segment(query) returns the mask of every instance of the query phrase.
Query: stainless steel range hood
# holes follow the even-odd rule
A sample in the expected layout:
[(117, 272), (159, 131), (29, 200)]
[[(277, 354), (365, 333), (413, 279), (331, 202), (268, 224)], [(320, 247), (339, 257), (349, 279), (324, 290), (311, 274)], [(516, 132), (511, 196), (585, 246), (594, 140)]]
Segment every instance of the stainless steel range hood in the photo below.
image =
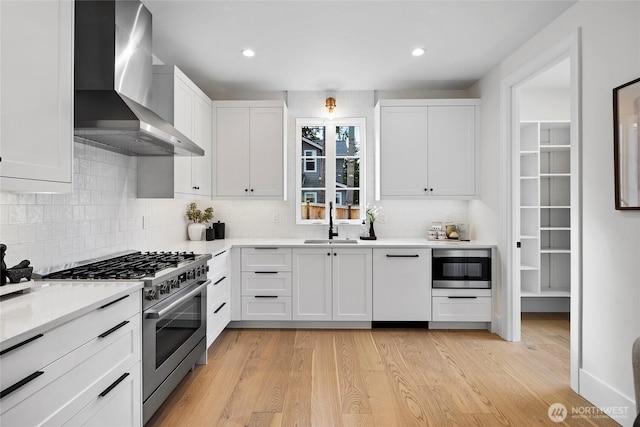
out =
[(138, 0), (103, 0), (93, 1), (75, 0), (75, 110), (74, 123), (76, 140), (96, 142), (106, 149), (129, 155), (160, 156), (187, 155), (204, 155), (204, 150), (149, 108), (151, 97), (152, 65), (152, 20), (150, 12)]

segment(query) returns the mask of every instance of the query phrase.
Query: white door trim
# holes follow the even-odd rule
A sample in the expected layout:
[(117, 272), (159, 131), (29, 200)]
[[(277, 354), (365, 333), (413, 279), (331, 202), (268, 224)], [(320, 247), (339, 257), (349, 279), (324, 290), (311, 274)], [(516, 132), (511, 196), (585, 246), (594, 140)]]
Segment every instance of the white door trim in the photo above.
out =
[(521, 335), (519, 269), (515, 268), (517, 232), (514, 227), (519, 221), (514, 218), (513, 209), (514, 195), (513, 164), (519, 157), (513, 141), (518, 141), (519, 113), (516, 107), (518, 103), (518, 90), (520, 86), (563, 59), (570, 58), (571, 88), (570, 92), (571, 104), (571, 170), (577, 179), (572, 179), (571, 190), (571, 270), (570, 357), (571, 387), (579, 393), (579, 370), (581, 365), (582, 305), (581, 289), (582, 285), (582, 247), (581, 156), (580, 152), (581, 140), (581, 113), (580, 109), (581, 93), (580, 29), (578, 28), (561, 40), (503, 79), (501, 86), (501, 126), (502, 150), (504, 154), (503, 180), (507, 187), (502, 205), (503, 218), (507, 219), (503, 223), (503, 242), (506, 271), (502, 288), (502, 323), (500, 327), (501, 336), (508, 341), (520, 341)]

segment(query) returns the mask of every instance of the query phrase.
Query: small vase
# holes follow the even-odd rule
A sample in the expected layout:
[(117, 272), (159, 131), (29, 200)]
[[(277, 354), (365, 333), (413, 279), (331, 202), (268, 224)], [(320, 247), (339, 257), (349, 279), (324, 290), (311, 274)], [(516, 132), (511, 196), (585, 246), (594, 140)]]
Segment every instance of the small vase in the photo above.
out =
[(374, 222), (370, 222), (369, 225), (369, 237), (371, 240), (375, 240), (376, 238), (375, 232), (374, 229)]
[(197, 241), (202, 240), (202, 237), (205, 230), (205, 225), (201, 223), (192, 223), (188, 225), (188, 235), (189, 239), (193, 241)]

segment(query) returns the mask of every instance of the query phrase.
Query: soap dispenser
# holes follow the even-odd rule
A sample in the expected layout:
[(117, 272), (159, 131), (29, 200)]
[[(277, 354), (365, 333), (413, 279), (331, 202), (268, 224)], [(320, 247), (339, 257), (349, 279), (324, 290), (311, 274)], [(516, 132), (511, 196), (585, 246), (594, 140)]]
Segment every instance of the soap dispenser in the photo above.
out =
[(365, 220), (363, 220), (361, 225), (360, 232), (360, 238), (365, 238), (369, 237), (369, 233), (368, 228), (366, 224)]

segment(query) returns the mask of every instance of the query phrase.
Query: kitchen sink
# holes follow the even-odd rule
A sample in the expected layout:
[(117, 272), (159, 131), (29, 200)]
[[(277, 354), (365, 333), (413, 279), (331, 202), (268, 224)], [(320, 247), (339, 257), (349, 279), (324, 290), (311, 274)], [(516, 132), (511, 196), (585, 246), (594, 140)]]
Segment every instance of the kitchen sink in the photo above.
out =
[(357, 244), (358, 242), (357, 240), (353, 240), (333, 239), (309, 239), (304, 241), (305, 244)]

